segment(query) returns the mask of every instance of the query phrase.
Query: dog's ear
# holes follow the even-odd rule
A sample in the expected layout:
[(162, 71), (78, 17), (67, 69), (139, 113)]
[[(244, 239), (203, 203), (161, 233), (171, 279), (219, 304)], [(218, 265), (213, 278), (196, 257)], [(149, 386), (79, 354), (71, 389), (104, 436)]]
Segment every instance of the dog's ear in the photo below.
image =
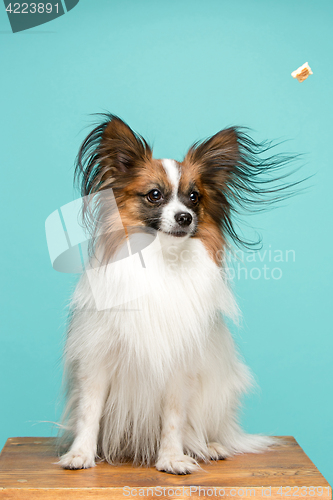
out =
[(129, 179), (138, 167), (139, 169), (143, 162), (152, 157), (152, 150), (144, 139), (133, 131), (126, 123), (116, 116), (112, 115), (106, 115), (106, 120), (93, 130), (84, 141), (81, 147), (77, 158), (76, 171), (76, 179), (80, 178), (81, 182), (81, 194), (85, 196), (112, 186), (115, 180), (121, 176), (125, 182), (127, 176)]
[(101, 165), (111, 167), (117, 171), (126, 174), (129, 170), (148, 158), (151, 158), (152, 154), (151, 150), (146, 141), (132, 130), (126, 123), (116, 116), (112, 116), (110, 120), (106, 125), (102, 136), (100, 145)]
[(297, 159), (297, 155), (282, 154), (266, 155), (274, 145), (267, 141), (259, 143), (255, 142), (247, 133), (246, 129), (232, 127), (223, 130), (204, 141), (196, 143), (190, 148), (183, 162), (193, 168), (199, 175), (204, 190), (203, 201), (205, 205), (205, 210), (226, 235), (230, 237), (238, 244), (251, 247), (251, 242), (247, 242), (238, 235), (234, 225), (234, 216), (238, 216), (241, 212), (260, 211), (274, 202), (283, 200), (294, 194), (293, 188), (303, 181), (288, 182), (284, 181), (294, 172), (283, 171), (285, 166)]
[(240, 158), (237, 129), (235, 128), (228, 128), (218, 132), (217, 134), (202, 142), (196, 143), (190, 148), (185, 158), (184, 162), (194, 164), (198, 170), (201, 176), (203, 181), (213, 185), (217, 188), (221, 188), (223, 184), (229, 180), (232, 173), (233, 169), (237, 164)]

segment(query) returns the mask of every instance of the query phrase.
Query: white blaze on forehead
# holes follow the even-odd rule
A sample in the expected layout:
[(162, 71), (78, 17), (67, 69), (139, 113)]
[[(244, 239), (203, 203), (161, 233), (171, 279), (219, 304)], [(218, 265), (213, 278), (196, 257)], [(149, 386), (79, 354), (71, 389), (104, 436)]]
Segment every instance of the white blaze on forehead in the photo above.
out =
[(162, 214), (160, 228), (165, 232), (170, 232), (179, 230), (179, 226), (175, 220), (175, 215), (181, 212), (185, 213), (189, 213), (194, 217), (194, 212), (187, 207), (179, 200), (178, 195), (178, 191), (181, 174), (180, 168), (176, 161), (169, 159), (163, 159), (162, 164), (164, 168), (168, 178), (172, 186), (172, 195), (170, 199), (163, 209)]
[(180, 177), (180, 169), (178, 165), (174, 160), (170, 159), (162, 159), (162, 164), (166, 172), (168, 178), (173, 187), (173, 196), (177, 195)]

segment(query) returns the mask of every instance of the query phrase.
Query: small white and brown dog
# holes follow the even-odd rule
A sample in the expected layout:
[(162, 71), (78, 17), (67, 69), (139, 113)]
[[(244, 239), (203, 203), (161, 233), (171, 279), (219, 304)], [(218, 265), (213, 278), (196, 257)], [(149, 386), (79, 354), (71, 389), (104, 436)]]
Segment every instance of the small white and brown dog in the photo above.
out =
[[(65, 366), (68, 382), (68, 401), (64, 419), (65, 439), (70, 444), (60, 460), (62, 467), (70, 469), (94, 467), (97, 457), (115, 463), (126, 460), (155, 465), (158, 470), (176, 474), (189, 474), (199, 467), (198, 461), (223, 459), (237, 453), (260, 452), (275, 442), (271, 437), (243, 433), (237, 421), (237, 412), (241, 396), (251, 384), (252, 378), (248, 369), (239, 358), (233, 339), (225, 325), (223, 316), (236, 318), (237, 308), (223, 269), (224, 254), (230, 239), (240, 241), (233, 224), (233, 212), (265, 202), (263, 195), (273, 191), (261, 179), (286, 163), (286, 157), (272, 156), (265, 160), (259, 154), (268, 149), (262, 144), (257, 144), (240, 128), (227, 128), (208, 139), (192, 146), (182, 162), (166, 159), (154, 159), (148, 143), (120, 119), (112, 115), (106, 115), (103, 123), (93, 130), (84, 142), (78, 155), (77, 170), (84, 197), (93, 196), (96, 202), (92, 211), (85, 205), (85, 220), (94, 220), (99, 229), (94, 234), (89, 272), (83, 274), (74, 293), (65, 352)], [(152, 243), (143, 250), (125, 259), (116, 258), (136, 230), (153, 234)]]

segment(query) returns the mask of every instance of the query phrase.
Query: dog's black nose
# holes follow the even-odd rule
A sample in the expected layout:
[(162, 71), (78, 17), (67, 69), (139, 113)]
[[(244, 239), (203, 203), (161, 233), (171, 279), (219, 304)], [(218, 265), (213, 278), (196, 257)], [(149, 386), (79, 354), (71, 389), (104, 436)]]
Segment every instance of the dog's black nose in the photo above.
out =
[(183, 213), (179, 213), (175, 214), (175, 219), (177, 223), (181, 226), (188, 226), (191, 224), (192, 220), (192, 216), (190, 213), (186, 212), (181, 212)]

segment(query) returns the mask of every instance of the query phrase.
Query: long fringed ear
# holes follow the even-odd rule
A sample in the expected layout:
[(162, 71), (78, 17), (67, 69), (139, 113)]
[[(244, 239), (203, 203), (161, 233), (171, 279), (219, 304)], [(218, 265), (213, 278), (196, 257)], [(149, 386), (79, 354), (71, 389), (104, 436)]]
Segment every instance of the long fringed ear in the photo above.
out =
[(214, 221), (218, 224), (225, 235), (230, 237), (237, 245), (252, 247), (261, 241), (253, 242), (244, 240), (238, 233), (235, 227), (235, 216), (248, 211), (254, 212), (261, 211), (274, 202), (283, 200), (295, 194), (293, 188), (304, 180), (289, 182), (285, 180), (295, 171), (283, 171), (284, 167), (292, 161), (297, 159), (298, 155), (288, 155), (282, 154), (266, 155), (275, 146), (268, 142), (256, 143), (242, 128), (232, 127), (221, 131), (205, 141), (196, 143), (190, 148), (184, 160), (184, 164), (192, 164), (199, 175), (205, 191), (203, 198), (205, 210)]
[(77, 158), (75, 174), (76, 180), (81, 182), (81, 193), (83, 197), (111, 186), (120, 177), (122, 177), (122, 183), (126, 181), (126, 175), (128, 179), (135, 169), (140, 167), (143, 161), (152, 157), (152, 153), (151, 149), (145, 140), (139, 135), (134, 132), (126, 123), (116, 116), (109, 114), (105, 114), (105, 121), (95, 128), (86, 138), (81, 147)]
[(212, 173), (217, 173), (217, 168), (222, 166), (223, 162), (225, 172), (231, 164), (236, 164), (239, 159), (239, 150), (237, 128), (229, 128), (220, 131), (210, 138), (204, 141), (195, 143), (189, 150), (187, 154), (186, 159), (192, 162), (199, 163), (205, 165), (206, 169), (210, 167), (212, 168)]

